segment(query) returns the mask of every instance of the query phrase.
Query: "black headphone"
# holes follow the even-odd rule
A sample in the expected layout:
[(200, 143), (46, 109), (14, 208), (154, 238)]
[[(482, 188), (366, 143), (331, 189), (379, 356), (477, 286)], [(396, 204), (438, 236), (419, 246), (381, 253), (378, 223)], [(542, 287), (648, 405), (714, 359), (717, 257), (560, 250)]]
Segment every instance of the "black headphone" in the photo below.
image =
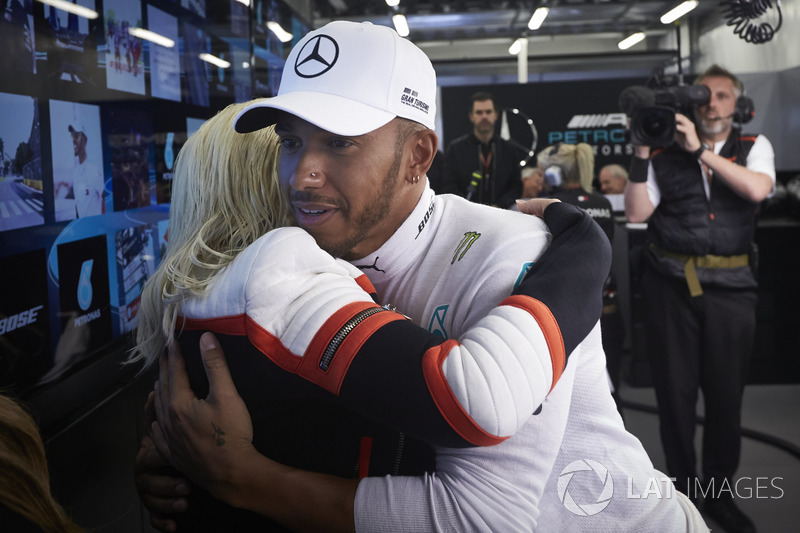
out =
[(750, 97), (742, 95), (737, 98), (733, 117), (733, 121), (740, 124), (745, 124), (751, 121), (755, 114), (754, 103)]

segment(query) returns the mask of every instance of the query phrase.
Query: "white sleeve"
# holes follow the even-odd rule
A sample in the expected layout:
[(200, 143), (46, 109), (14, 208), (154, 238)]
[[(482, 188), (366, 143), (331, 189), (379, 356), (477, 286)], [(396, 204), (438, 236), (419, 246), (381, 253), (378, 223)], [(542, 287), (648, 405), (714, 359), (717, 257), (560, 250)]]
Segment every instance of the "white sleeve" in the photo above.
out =
[(528, 469), (515, 467), (505, 450), (514, 445), (507, 440), (498, 447), (480, 448), (480, 452), (465, 450), (437, 450), (437, 472), (413, 477), (370, 477), (362, 479), (357, 490), (354, 509), (356, 531), (360, 533), (405, 532), (433, 531), (440, 532), (510, 532), (535, 530), (538, 513), (534, 491), (522, 490), (530, 481), (532, 474)]
[(660, 202), (660, 190), (656, 180), (656, 177), (652, 161), (648, 162), (647, 180), (646, 184), (648, 193), (650, 200), (654, 207), (657, 207)]
[(771, 177), (773, 185), (773, 193), (776, 185), (776, 176), (774, 160), (775, 156), (773, 147), (770, 141), (763, 135), (758, 135), (748, 155), (746, 162), (746, 166), (749, 170), (766, 174)]

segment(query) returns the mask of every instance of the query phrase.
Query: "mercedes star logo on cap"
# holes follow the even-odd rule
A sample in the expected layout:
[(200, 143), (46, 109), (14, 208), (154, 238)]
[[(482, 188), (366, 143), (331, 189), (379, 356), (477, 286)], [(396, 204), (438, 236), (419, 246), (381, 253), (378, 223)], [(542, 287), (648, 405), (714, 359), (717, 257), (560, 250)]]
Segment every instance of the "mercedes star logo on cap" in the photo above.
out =
[(301, 77), (306, 78), (311, 78), (316, 77), (328, 71), (337, 62), (339, 51), (338, 45), (334, 39), (327, 35), (317, 35), (309, 40), (303, 47), (298, 54), (294, 68), (296, 74)]

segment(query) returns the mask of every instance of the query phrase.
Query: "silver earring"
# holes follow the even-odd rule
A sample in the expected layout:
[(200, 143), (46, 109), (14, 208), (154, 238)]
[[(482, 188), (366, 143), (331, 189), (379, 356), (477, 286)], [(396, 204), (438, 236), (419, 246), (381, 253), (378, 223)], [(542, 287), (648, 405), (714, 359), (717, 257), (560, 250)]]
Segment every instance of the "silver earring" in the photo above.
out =
[(419, 176), (412, 177), (412, 184), (418, 184), (421, 179), (422, 178), (418, 175)]

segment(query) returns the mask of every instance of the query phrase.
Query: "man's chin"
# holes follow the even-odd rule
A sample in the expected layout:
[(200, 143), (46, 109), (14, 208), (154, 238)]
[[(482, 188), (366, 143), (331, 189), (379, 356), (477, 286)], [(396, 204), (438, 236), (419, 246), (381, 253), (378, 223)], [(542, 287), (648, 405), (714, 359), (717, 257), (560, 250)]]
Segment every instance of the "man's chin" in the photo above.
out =
[(716, 120), (701, 120), (698, 125), (698, 129), (700, 133), (708, 136), (713, 135), (717, 135), (726, 131), (730, 128), (731, 125), (729, 121), (720, 119)]

